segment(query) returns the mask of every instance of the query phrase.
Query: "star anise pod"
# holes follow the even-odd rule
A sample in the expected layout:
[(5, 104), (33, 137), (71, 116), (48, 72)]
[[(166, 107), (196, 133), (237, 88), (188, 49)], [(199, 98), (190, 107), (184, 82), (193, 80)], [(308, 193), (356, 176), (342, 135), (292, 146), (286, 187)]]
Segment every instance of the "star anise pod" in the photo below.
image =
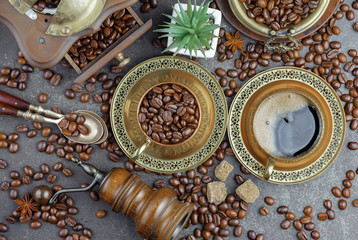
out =
[(35, 202), (34, 201), (32, 197), (31, 199), (28, 193), (26, 193), (25, 196), (25, 198), (21, 198), (21, 200), (15, 200), (15, 203), (19, 205), (20, 206), (16, 208), (15, 211), (21, 211), (21, 216), (23, 217), (28, 214), (28, 215), (31, 219), (32, 215), (32, 212), (35, 211), (35, 212), (39, 211), (36, 207), (36, 206), (40, 205)]
[(234, 53), (235, 53), (237, 49), (243, 54), (246, 55), (242, 50), (244, 50), (245, 49), (243, 45), (243, 42), (247, 39), (243, 38), (239, 38), (239, 32), (237, 31), (236, 33), (232, 33), (232, 34), (226, 32), (225, 34), (226, 36), (227, 41), (224, 44), (224, 45), (229, 47), (230, 50)]

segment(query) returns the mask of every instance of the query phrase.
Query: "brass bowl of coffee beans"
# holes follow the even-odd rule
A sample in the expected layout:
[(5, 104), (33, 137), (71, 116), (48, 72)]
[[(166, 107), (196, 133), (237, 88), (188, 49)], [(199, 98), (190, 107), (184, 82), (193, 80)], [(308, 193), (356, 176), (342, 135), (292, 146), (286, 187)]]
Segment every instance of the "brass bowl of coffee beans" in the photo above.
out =
[(148, 90), (142, 98), (141, 103), (138, 107), (138, 122), (143, 132), (153, 141), (164, 146), (170, 144), (183, 144), (193, 137), (200, 125), (201, 109), (197, 98), (190, 90), (180, 83), (169, 83), (161, 83)]
[[(266, 40), (265, 47), (269, 50), (273, 50), (278, 52), (282, 52), (294, 49), (298, 47), (298, 43), (295, 39), (300, 39), (312, 33), (322, 26), (330, 17), (334, 12), (339, 3), (339, 0), (258, 0), (228, 0), (232, 11), (235, 16), (240, 23), (245, 28), (244, 33), (258, 40)], [(270, 44), (273, 42), (286, 42), (289, 41), (294, 42), (289, 47), (282, 44)]]
[(226, 131), (228, 112), (225, 96), (221, 87), (212, 74), (199, 64), (185, 58), (157, 57), (143, 62), (129, 71), (118, 86), (112, 100), (110, 113), (113, 135), (124, 153), (138, 165), (152, 171), (166, 173), (182, 172), (197, 167), (214, 153), (221, 143)]

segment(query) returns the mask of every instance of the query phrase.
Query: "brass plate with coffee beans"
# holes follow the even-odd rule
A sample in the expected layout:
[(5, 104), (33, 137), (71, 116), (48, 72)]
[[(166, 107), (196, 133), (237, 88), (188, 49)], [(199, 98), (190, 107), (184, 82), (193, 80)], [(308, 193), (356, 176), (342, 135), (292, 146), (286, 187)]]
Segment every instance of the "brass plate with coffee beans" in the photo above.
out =
[[(299, 183), (313, 178), (323, 172), (335, 159), (343, 143), (345, 132), (345, 121), (344, 112), (340, 100), (331, 87), (323, 79), (311, 72), (303, 69), (291, 67), (281, 67), (264, 71), (252, 78), (240, 89), (232, 103), (229, 114), (228, 136), (233, 150), (237, 158), (248, 170), (259, 178), (263, 178), (266, 164), (273, 159), (275, 160), (273, 171), (270, 177), (269, 181), (274, 183), (287, 184)], [(303, 147), (299, 147), (299, 141), (305, 141)], [(308, 121), (306, 124), (301, 121)], [(310, 111), (305, 113), (305, 109)], [(311, 125), (309, 119), (312, 118)]]
[(151, 171), (166, 173), (172, 173), (185, 171), (196, 167), (209, 158), (213, 154), (220, 144), (224, 136), (226, 130), (228, 113), (226, 100), (222, 89), (212, 74), (199, 64), (185, 58), (157, 57), (143, 62), (132, 69), (122, 80), (115, 92), (112, 100), (110, 116), (111, 118), (111, 124), (114, 136), (126, 155), (130, 158), (142, 144), (146, 142), (147, 136), (142, 130), (138, 120), (138, 107), (144, 94), (155, 85), (162, 83), (178, 83), (190, 90), (198, 100), (201, 111), (200, 123), (194, 135), (187, 141), (179, 145), (173, 144), (161, 144), (151, 143), (145, 151), (140, 155), (136, 161), (137, 164)]
[[(233, 27), (244, 34), (259, 41), (265, 41), (273, 36), (270, 33), (270, 29), (265, 23), (259, 24), (253, 19), (249, 18), (246, 12), (247, 8), (247, 4), (239, 0), (223, 0), (217, 2), (219, 8), (223, 13), (224, 17), (228, 20)], [(285, 28), (278, 31), (276, 35), (279, 36), (284, 36), (290, 33), (290, 29), (294, 29), (294, 33), (290, 34), (297, 40), (301, 39), (317, 31), (324, 23), (328, 21), (335, 11), (341, 1), (337, 0), (320, 0), (319, 4), (314, 12), (304, 19), (297, 25), (289, 24)], [(269, 1), (264, 1), (263, 5), (259, 3), (260, 6), (268, 6)], [(287, 41), (287, 39), (277, 39), (277, 41)], [(256, 0), (253, 4), (258, 3)]]

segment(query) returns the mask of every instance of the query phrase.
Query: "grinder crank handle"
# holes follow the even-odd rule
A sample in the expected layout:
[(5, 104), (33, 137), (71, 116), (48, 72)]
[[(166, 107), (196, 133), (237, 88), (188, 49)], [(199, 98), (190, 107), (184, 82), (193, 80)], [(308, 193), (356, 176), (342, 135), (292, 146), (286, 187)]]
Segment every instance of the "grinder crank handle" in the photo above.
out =
[(73, 162), (80, 166), (87, 174), (93, 177), (94, 177), (94, 179), (91, 184), (86, 187), (80, 188), (64, 189), (60, 190), (53, 195), (49, 201), (49, 204), (53, 204), (55, 202), (59, 195), (63, 194), (61, 193), (81, 192), (87, 191), (91, 189), (96, 185), (101, 183), (105, 177), (105, 173), (99, 170), (91, 164), (85, 163), (78, 159), (72, 156), (71, 161)]
[(40, 106), (35, 106), (22, 99), (8, 93), (0, 90), (0, 103), (2, 103), (17, 109), (24, 111), (30, 110), (39, 114), (44, 114), (45, 116), (57, 119), (58, 119), (64, 116), (50, 110), (45, 109)]

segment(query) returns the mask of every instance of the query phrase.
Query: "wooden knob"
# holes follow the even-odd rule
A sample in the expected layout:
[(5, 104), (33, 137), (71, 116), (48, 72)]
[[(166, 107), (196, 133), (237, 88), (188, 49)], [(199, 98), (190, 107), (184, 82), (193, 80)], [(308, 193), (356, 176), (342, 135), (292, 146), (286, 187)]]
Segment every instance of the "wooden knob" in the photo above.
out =
[(164, 188), (154, 191), (146, 184), (140, 181), (140, 176), (136, 174), (133, 175), (124, 169), (115, 168), (108, 176), (102, 184), (99, 195), (102, 200), (111, 206), (113, 211), (118, 212), (120, 211), (135, 220), (137, 233), (143, 238), (151, 239), (164, 240), (175, 239), (178, 234), (189, 218), (193, 210), (193, 203), (182, 203), (177, 200), (175, 192), (172, 189)]

